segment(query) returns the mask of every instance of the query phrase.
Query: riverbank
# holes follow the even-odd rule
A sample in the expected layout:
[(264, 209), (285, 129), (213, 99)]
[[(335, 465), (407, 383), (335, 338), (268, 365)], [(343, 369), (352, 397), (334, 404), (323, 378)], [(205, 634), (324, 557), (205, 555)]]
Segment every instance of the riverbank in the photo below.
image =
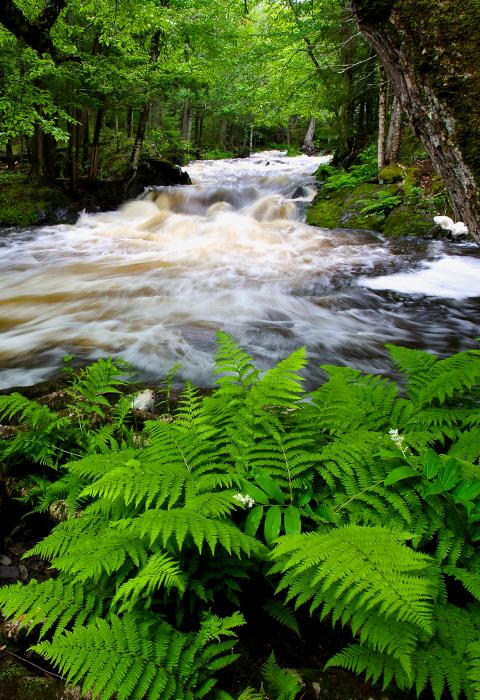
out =
[(47, 184), (31, 182), (28, 171), (21, 166), (11, 169), (5, 167), (0, 173), (0, 228), (24, 228), (34, 226), (62, 224), (72, 224), (76, 222), (81, 211), (92, 213), (115, 209), (124, 202), (141, 194), (147, 186), (157, 186), (190, 184), (190, 179), (187, 173), (177, 165), (168, 161), (155, 158), (144, 158), (135, 173), (121, 177), (98, 180), (92, 183), (85, 178), (78, 181), (74, 193), (71, 189), (71, 183), (66, 179), (59, 179)]
[(365, 229), (385, 234), (390, 237), (444, 237), (446, 233), (441, 231), (433, 224), (433, 217), (438, 214), (453, 216), (441, 178), (433, 170), (431, 162), (426, 159), (418, 159), (409, 164), (399, 163), (388, 165), (378, 172), (374, 162), (366, 160), (346, 170), (329, 166), (321, 166), (316, 173), (319, 189), (307, 213), (307, 223), (324, 228)]

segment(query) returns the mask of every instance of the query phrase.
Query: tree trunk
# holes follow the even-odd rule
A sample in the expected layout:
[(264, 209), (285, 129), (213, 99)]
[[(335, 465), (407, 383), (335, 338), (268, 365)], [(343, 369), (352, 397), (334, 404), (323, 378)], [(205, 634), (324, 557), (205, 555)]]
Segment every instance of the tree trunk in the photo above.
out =
[(129, 139), (132, 135), (133, 131), (133, 109), (130, 105), (127, 109), (126, 116), (126, 125), (125, 132), (126, 130), (126, 135)]
[(185, 141), (189, 141), (190, 139), (191, 126), (189, 98), (185, 96), (184, 100), (182, 113), (181, 128), (182, 139)]
[(13, 149), (11, 140), (6, 143), (6, 159), (8, 168), (13, 168), (15, 163)]
[(315, 147), (313, 141), (314, 133), (316, 124), (315, 119), (312, 115), (310, 118), (309, 124), (301, 150), (308, 155), (313, 155), (315, 152)]
[(34, 133), (32, 139), (32, 149), (31, 172), (32, 179), (37, 182), (43, 182), (45, 179), (44, 145), (44, 134), (39, 123), (36, 121), (34, 128)]
[(351, 0), (351, 8), (362, 33), (376, 51), (414, 131), (423, 143), (435, 167), (446, 185), (457, 220), (462, 220), (480, 245), (480, 141), (477, 137), (480, 127), (480, 73), (478, 69), (478, 58), (480, 54), (480, 34), (476, 29), (480, 24), (480, 6), (475, 2), (461, 2), (450, 0), (434, 3), (429, 0)]
[(386, 88), (385, 73), (382, 67), (380, 70), (379, 93), (378, 133), (377, 149), (378, 159), (378, 169), (381, 170), (385, 164), (385, 136), (386, 114)]
[(83, 170), (87, 166), (89, 154), (89, 111), (87, 107), (82, 110), (81, 122), (82, 126), (81, 131), (81, 146), (82, 150), (81, 163)]
[[(150, 108), (150, 102), (146, 101), (144, 104), (140, 113), (134, 144), (131, 155), (130, 162), (130, 169), (131, 173), (135, 173), (137, 171), (141, 150), (143, 145)], [(160, 53), (161, 43), (161, 39), (164, 35), (163, 30), (157, 30), (153, 36), (150, 59), (151, 66), (157, 62)]]
[(392, 106), (392, 109), (390, 123), (388, 131), (385, 160), (386, 163), (395, 162), (398, 160), (401, 141), (402, 123), (402, 117), (400, 103), (399, 99), (394, 95)]
[(227, 131), (227, 119), (223, 116), (220, 121), (220, 123), (218, 135), (218, 139), (217, 141), (220, 147), (224, 149), (225, 147)]
[(93, 183), (96, 181), (98, 173), (100, 143), (101, 130), (103, 122), (104, 113), (105, 109), (103, 104), (97, 111), (94, 129), (94, 133), (93, 137), (88, 182)]
[(148, 102), (143, 105), (138, 122), (134, 145), (132, 151), (130, 163), (130, 171), (136, 171), (138, 168), (139, 159), (145, 136), (146, 128), (148, 120), (150, 106)]

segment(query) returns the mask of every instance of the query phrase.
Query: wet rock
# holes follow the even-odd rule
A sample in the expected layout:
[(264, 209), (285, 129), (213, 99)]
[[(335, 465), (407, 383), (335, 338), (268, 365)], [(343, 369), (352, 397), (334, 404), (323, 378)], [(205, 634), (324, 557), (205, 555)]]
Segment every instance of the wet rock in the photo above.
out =
[(306, 197), (308, 194), (308, 192), (305, 187), (299, 186), (294, 191), (291, 196), (291, 199), (294, 199)]
[(15, 579), (19, 578), (20, 574), (19, 568), (15, 566), (0, 566), (0, 579)]
[(144, 191), (145, 187), (152, 186), (187, 185), (192, 184), (187, 172), (183, 170), (179, 166), (169, 162), (152, 158), (148, 158), (140, 161), (137, 171), (128, 178), (127, 176), (124, 187), (124, 199), (128, 199), (135, 198)]
[(389, 164), (382, 169), (379, 173), (379, 178), (381, 182), (387, 183), (391, 183), (400, 182), (404, 179), (405, 173), (405, 168), (401, 168), (398, 164)]
[(402, 205), (393, 210), (386, 219), (383, 230), (386, 235), (394, 237), (399, 236), (424, 236), (431, 235), (434, 228), (431, 217), (421, 212), (416, 211), (410, 207)]
[(154, 405), (155, 401), (155, 397), (154, 392), (150, 389), (146, 389), (140, 393), (135, 396), (132, 401), (132, 406), (133, 410), (143, 412), (147, 411), (151, 411)]

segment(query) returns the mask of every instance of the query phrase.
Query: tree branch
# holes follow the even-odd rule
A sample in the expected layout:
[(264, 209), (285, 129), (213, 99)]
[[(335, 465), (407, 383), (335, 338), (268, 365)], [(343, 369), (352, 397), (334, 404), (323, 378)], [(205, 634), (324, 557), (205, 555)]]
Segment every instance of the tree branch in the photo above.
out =
[(14, 4), (13, 0), (3, 0), (0, 3), (0, 23), (19, 40), (36, 51), (40, 54), (48, 53), (56, 61), (66, 60), (59, 56), (50, 36), (50, 32), (60, 13), (65, 7), (67, 0), (47, 0), (45, 7), (39, 16), (33, 22), (28, 19), (18, 7)]

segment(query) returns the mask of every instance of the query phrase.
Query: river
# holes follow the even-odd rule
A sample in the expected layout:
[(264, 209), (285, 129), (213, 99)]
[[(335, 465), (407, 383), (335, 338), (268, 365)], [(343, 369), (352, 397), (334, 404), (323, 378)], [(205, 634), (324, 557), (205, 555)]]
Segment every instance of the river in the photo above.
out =
[(125, 358), (151, 380), (160, 379), (175, 362), (183, 365), (180, 374), (200, 385), (210, 385), (216, 330), (227, 330), (267, 369), (300, 345), (307, 345), (312, 362), (311, 379), (317, 377), (319, 363), (350, 364), (358, 368), (381, 373), (390, 371), (384, 343), (398, 343), (444, 354), (473, 346), (480, 333), (480, 252), (474, 244), (404, 238), (392, 240), (371, 232), (321, 229), (304, 224), (305, 207), (314, 194), (314, 172), (322, 158), (292, 157), (274, 151), (257, 154), (247, 159), (195, 162), (187, 166), (193, 185), (155, 190), (111, 213), (81, 215), (76, 225), (62, 225), (2, 233), (0, 240), (0, 387), (31, 384), (58, 373), (64, 354), (72, 354), (81, 362), (112, 354)]

